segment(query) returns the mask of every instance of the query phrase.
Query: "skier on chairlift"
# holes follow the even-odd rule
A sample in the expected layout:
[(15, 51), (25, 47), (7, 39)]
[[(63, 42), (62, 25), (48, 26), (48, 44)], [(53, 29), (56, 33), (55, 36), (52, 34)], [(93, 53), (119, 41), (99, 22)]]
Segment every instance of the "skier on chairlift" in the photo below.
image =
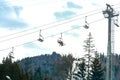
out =
[(64, 44), (62, 38), (60, 38), (56, 41), (61, 45), (59, 46), (64, 46)]
[(56, 41), (58, 42), (60, 46), (64, 46), (64, 44), (62, 38), (62, 34), (61, 32), (61, 37)]

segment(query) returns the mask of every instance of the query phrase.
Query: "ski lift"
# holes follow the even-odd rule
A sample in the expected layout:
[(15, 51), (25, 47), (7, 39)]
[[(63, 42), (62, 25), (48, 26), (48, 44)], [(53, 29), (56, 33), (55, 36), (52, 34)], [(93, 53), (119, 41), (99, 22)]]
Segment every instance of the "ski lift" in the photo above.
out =
[(44, 41), (44, 37), (41, 35), (41, 31), (40, 29), (39, 37), (38, 41), (43, 42)]
[(85, 25), (83, 27), (86, 29), (90, 28), (89, 27), (89, 25), (87, 21), (87, 16), (85, 16)]
[(64, 46), (63, 40), (62, 37), (62, 33), (61, 32), (61, 37), (59, 38), (58, 38), (57, 42), (58, 42), (60, 46)]

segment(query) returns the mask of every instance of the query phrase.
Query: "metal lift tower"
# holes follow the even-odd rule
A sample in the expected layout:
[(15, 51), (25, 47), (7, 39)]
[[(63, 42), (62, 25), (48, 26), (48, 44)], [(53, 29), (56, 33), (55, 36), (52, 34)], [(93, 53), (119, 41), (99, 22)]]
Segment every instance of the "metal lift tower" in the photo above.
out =
[[(116, 13), (112, 7), (108, 4), (106, 4), (107, 6), (107, 8), (104, 12), (103, 10), (104, 17), (108, 19), (108, 38), (107, 51), (107, 65), (106, 63), (107, 67), (106, 80), (113, 80), (114, 78), (114, 74), (112, 73), (114, 73), (112, 65), (113, 64), (112, 59), (112, 55), (114, 52), (113, 47), (114, 49), (114, 29), (113, 31), (114, 28), (113, 27), (115, 26), (111, 25), (113, 23), (114, 17), (120, 16), (118, 15), (120, 14), (116, 14)], [(114, 24), (115, 24), (115, 23), (114, 22)]]

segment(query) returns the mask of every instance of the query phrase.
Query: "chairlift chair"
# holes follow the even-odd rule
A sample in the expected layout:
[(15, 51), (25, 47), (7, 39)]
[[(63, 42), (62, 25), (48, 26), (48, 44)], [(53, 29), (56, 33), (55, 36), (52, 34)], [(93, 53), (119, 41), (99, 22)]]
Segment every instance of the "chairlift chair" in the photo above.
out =
[(44, 37), (41, 35), (40, 34), (38, 41), (43, 42), (44, 41)]
[(87, 16), (85, 16), (85, 25), (83, 27), (86, 29), (90, 28), (89, 27), (89, 25), (87, 21)]
[(87, 25), (86, 23), (84, 26), (85, 29), (88, 29), (89, 27), (88, 23)]
[(64, 46), (63, 40), (62, 37), (62, 33), (61, 32), (61, 37), (59, 38), (58, 38), (57, 42), (58, 42), (60, 46)]
[(58, 42), (60, 46), (64, 46), (64, 44), (62, 38), (60, 38), (56, 41)]
[(44, 37), (41, 35), (41, 31), (40, 29), (39, 37), (38, 41), (43, 42), (44, 41)]

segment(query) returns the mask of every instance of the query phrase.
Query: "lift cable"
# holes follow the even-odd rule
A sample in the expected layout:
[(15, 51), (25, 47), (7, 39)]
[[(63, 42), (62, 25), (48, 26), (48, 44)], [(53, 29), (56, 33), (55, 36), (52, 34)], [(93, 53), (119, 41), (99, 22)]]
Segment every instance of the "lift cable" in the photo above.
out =
[[(50, 35), (51, 36), (44, 37), (44, 39), (45, 39), (59, 35), (59, 34), (68, 32), (79, 28), (77, 27), (78, 28), (73, 28), (59, 33)], [(35, 40), (33, 40), (29, 42), (27, 42), (13, 46), (11, 47), (15, 47), (13, 48), (17, 47), (27, 44), (38, 41), (36, 38)], [(92, 24), (99, 21), (104, 20), (104, 18), (100, 19), (89, 23), (90, 24)], [(4, 51), (12, 48), (10, 47), (2, 49), (0, 51)], [(80, 26), (78, 27), (82, 27), (84, 26)]]
[[(9, 34), (8, 35), (0, 36), (0, 38), (3, 38), (11, 36), (25, 32), (29, 31), (40, 28), (51, 25), (53, 25), (60, 22), (68, 20), (67, 21), (69, 22), (70, 19), (74, 19), (75, 18), (83, 15), (84, 16), (85, 14), (89, 14), (90, 15), (85, 15), (88, 16), (93, 16), (93, 15), (101, 13), (101, 11), (97, 12), (96, 11), (99, 9), (95, 10), (84, 13), (73, 16), (68, 19), (67, 17), (67, 19), (63, 19), (59, 21), (54, 21), (46, 24), (40, 25), (42, 26), (37, 26), (32, 28), (21, 31)], [(80, 19), (84, 18), (84, 17), (80, 17), (82, 18), (78, 18)], [(88, 13), (92, 13), (93, 14), (90, 14)], [(96, 13), (94, 13), (91, 12), (95, 12)]]
[[(59, 22), (71, 19), (77, 17), (87, 14), (88, 14), (90, 15), (86, 15), (86, 16), (90, 16), (101, 13), (101, 11), (97, 12), (95, 11), (101, 10), (102, 9), (97, 9), (95, 10), (84, 13), (73, 16), (68, 19), (64, 19), (60, 21), (56, 21), (45, 24), (41, 25), (42, 26), (37, 26), (32, 28), (21, 31), (9, 34), (8, 35), (0, 36), (0, 38), (3, 38), (15, 35), (25, 32), (36, 29), (41, 28), (45, 26), (48, 26)], [(116, 4), (112, 6), (119, 5), (120, 3)], [(93, 13), (91, 12), (96, 12), (96, 13), (91, 14), (88, 13)], [(120, 8), (120, 7), (116, 7), (119, 8)], [(81, 18), (83, 18), (82, 16)]]
[[(0, 41), (0, 43), (3, 42), (17, 38), (21, 37), (32, 34), (40, 31), (38, 30), (31, 32), (17, 36), (3, 40)], [(62, 25), (66, 23), (68, 23), (72, 21), (74, 21), (76, 20), (72, 20), (68, 22), (66, 22), (52, 26), (51, 26), (47, 28), (41, 30), (45, 30), (50, 29), (56, 27), (60, 25)], [(89, 24), (99, 21), (103, 20), (105, 18), (100, 18), (102, 19), (99, 19), (95, 21), (89, 23)]]
[[(62, 25), (75, 21), (79, 20), (85, 17), (81, 17), (79, 18), (68, 20), (65, 22), (64, 22), (50, 26), (46, 28), (41, 29), (42, 31), (45, 30), (49, 29), (60, 26), (61, 25)], [(3, 42), (13, 39), (17, 38), (28, 35), (38, 32), (40, 30), (35, 30), (37, 31), (34, 31), (27, 33), (17, 36), (11, 38), (5, 39), (0, 41), (0, 43)], [(14, 34), (16, 33), (5, 36), (4, 37), (8, 37), (12, 35), (16, 35), (18, 33)], [(87, 15), (89, 16), (94, 15), (99, 13), (95, 13), (93, 14)], [(0, 38), (4, 38), (2, 37), (0, 37)], [(27, 30), (23, 31), (24, 32)], [(46, 26), (45, 24), (44, 26)], [(43, 26), (42, 25), (42, 27), (43, 27)], [(20, 33), (21, 33), (21, 32), (20, 31)]]

